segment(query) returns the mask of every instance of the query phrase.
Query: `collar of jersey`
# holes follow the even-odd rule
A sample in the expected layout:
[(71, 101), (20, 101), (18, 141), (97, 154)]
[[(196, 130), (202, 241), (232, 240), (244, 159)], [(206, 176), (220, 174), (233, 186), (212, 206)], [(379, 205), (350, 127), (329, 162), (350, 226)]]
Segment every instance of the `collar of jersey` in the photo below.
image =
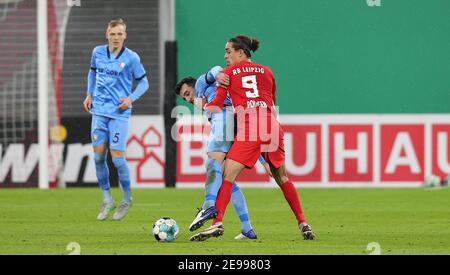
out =
[[(122, 54), (125, 50), (126, 47), (124, 45), (121, 50), (118, 55), (117, 55), (115, 59), (117, 60)], [(110, 54), (109, 47), (110, 46), (106, 45), (106, 50), (108, 59), (110, 59)]]

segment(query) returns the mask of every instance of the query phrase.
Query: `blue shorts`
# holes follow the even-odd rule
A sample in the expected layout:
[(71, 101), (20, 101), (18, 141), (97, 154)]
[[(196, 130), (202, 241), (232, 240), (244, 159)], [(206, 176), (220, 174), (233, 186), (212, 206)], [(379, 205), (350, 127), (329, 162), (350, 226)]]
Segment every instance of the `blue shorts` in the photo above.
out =
[(227, 107), (221, 112), (212, 114), (210, 122), (211, 122), (211, 130), (210, 134), (208, 138), (207, 147), (207, 152), (222, 152), (227, 153), (229, 150), (234, 140), (234, 113), (231, 107)]
[(119, 120), (103, 116), (94, 115), (92, 116), (91, 133), (92, 144), (94, 148), (95, 147), (105, 144), (112, 150), (120, 151), (125, 152), (128, 133), (128, 121)]

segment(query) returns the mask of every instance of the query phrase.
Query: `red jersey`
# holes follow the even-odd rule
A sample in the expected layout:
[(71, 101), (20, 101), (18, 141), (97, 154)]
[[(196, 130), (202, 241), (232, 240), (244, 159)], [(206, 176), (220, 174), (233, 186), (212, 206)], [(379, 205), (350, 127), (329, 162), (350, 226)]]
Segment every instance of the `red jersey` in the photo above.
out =
[[(276, 85), (272, 70), (266, 66), (246, 61), (228, 67), (221, 71), (230, 77), (230, 84), (228, 87), (228, 92), (232, 101), (237, 117), (237, 134), (234, 142), (226, 157), (249, 167), (253, 166), (262, 152), (266, 161), (271, 163), (276, 168), (280, 167), (284, 162), (285, 157), (284, 150), (283, 131), (272, 110), (275, 104)], [(221, 87), (217, 87), (216, 95), (213, 101), (206, 105), (206, 109), (212, 111), (222, 109), (227, 94), (227, 90)]]
[[(226, 74), (230, 77), (230, 84), (228, 88), (228, 91), (234, 107), (237, 108), (237, 112), (239, 112), (240, 107), (244, 109), (257, 108), (267, 108), (269, 113), (271, 111), (271, 107), (274, 106), (276, 99), (275, 95), (276, 91), (276, 86), (273, 74), (270, 68), (262, 65), (247, 61), (244, 61), (225, 68), (222, 72)], [(210, 102), (207, 106), (217, 106), (222, 109), (227, 94), (227, 90), (217, 86), (216, 96), (214, 100)]]

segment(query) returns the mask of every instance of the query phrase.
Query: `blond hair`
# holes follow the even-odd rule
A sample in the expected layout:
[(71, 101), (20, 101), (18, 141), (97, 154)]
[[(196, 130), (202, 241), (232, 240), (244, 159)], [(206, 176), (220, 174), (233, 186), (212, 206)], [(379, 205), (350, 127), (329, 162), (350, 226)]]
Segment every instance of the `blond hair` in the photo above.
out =
[(119, 25), (122, 25), (126, 31), (126, 24), (122, 18), (117, 18), (119, 19), (114, 19), (110, 21), (109, 21), (107, 30), (108, 29), (115, 27)]

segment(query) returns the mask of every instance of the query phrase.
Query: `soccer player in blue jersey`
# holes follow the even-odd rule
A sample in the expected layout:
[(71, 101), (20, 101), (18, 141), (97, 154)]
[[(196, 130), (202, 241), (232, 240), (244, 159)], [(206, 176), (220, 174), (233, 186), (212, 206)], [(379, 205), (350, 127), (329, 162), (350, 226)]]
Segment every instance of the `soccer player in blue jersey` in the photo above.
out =
[[(204, 203), (191, 224), (188, 230), (193, 231), (201, 227), (208, 218), (217, 216), (217, 212), (214, 207), (218, 191), (221, 185), (222, 177), (222, 166), (228, 152), (234, 140), (234, 114), (231, 101), (228, 97), (224, 105), (223, 111), (218, 113), (205, 113), (211, 124), (211, 130), (207, 145), (207, 152), (208, 158), (206, 162), (207, 178), (205, 185), (205, 194)], [(216, 77), (222, 69), (220, 66), (215, 66), (206, 73), (197, 78), (187, 77), (181, 80), (175, 87), (175, 92), (179, 95), (186, 101), (200, 108), (206, 103), (214, 99), (216, 92)], [(234, 182), (232, 193), (232, 203), (242, 225), (242, 232), (234, 238), (236, 239), (256, 239), (257, 236), (252, 227), (245, 198), (239, 187)], [(191, 237), (191, 241), (202, 241), (212, 236), (201, 232)], [(260, 160), (269, 174), (271, 169), (261, 156)]]
[[(109, 21), (106, 33), (108, 44), (95, 47), (92, 53), (90, 71), (89, 70), (87, 95), (83, 104), (86, 111), (92, 114), (91, 134), (97, 178), (101, 190), (103, 194), (103, 202), (100, 212), (97, 217), (98, 221), (107, 219), (110, 211), (114, 210), (116, 206), (110, 191), (109, 174), (106, 158), (108, 149), (111, 153), (112, 161), (118, 172), (118, 176), (123, 193), (123, 199), (112, 218), (117, 221), (124, 218), (132, 204), (130, 173), (125, 156), (128, 128), (128, 121), (132, 111), (132, 104), (147, 91), (149, 85), (145, 70), (137, 53), (125, 47), (124, 42), (127, 37), (125, 22), (121, 19)], [(133, 81), (137, 82), (136, 89), (132, 90)]]

